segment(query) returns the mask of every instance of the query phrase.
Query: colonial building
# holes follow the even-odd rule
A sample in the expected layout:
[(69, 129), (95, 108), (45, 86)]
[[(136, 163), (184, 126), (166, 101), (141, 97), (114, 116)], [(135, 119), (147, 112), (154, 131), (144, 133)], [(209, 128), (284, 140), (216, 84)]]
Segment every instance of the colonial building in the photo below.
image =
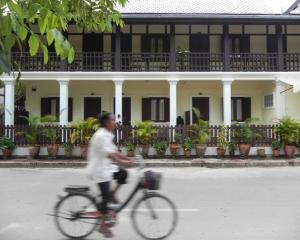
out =
[[(98, 33), (85, 31), (79, 34), (72, 25), (66, 35), (76, 49), (75, 61), (71, 64), (61, 61), (50, 50), (49, 63), (44, 66), (42, 53), (32, 58), (26, 51), (26, 46), (22, 53), (13, 51), (12, 59), (20, 63), (22, 71), (22, 80), (26, 88), (25, 109), (32, 115), (42, 115), (52, 114), (57, 116), (61, 125), (66, 125), (70, 122), (96, 115), (102, 110), (115, 111), (118, 120), (131, 125), (136, 120), (151, 120), (158, 123), (175, 125), (177, 116), (182, 116), (186, 124), (192, 123), (194, 119), (191, 109), (195, 107), (200, 109), (203, 117), (213, 124), (224, 123), (230, 125), (232, 121), (242, 121), (249, 117), (259, 118), (262, 123), (270, 123), (275, 119), (287, 115), (300, 120), (300, 76), (300, 17), (298, 9), (298, 1), (276, 5), (270, 0), (184, 0), (131, 0), (124, 8), (120, 8), (125, 24), (124, 29), (114, 28), (112, 32)], [(5, 86), (5, 125), (13, 124), (18, 121), (14, 116), (14, 82), (10, 77), (2, 76)]]

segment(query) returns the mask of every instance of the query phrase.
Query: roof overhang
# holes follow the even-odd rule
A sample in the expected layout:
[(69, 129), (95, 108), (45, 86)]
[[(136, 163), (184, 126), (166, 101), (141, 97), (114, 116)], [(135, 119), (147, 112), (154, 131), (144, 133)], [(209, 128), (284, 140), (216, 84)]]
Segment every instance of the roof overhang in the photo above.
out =
[(280, 81), (290, 85), (293, 87), (293, 92), (296, 93), (300, 92), (300, 80), (299, 75), (294, 75), (290, 74), (292, 75), (285, 75), (280, 77)]

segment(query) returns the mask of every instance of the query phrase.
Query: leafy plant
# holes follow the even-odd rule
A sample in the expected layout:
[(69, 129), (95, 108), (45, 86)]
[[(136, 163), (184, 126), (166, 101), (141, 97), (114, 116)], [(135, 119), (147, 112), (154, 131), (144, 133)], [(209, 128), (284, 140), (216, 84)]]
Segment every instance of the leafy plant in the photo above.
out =
[(231, 141), (228, 143), (228, 147), (230, 152), (235, 152), (233, 151), (237, 150), (237, 143), (235, 141)]
[(275, 150), (280, 150), (282, 146), (282, 143), (280, 141), (276, 140), (274, 140), (271, 145), (272, 149)]
[(154, 128), (153, 123), (154, 122), (148, 121), (144, 121), (142, 122), (137, 122), (136, 127), (137, 127), (134, 133), (137, 137), (138, 140), (140, 144), (146, 145), (151, 143), (152, 140), (157, 133), (157, 130)]
[(260, 137), (260, 134), (256, 133), (252, 130), (251, 126), (254, 122), (258, 120), (259, 119), (253, 118), (249, 118), (244, 121), (245, 122), (239, 123), (235, 123), (234, 126), (235, 126), (234, 133), (235, 138), (239, 140), (240, 143), (249, 144), (251, 144), (254, 137)]
[(39, 136), (40, 136), (38, 129), (40, 125), (41, 118), (38, 116), (26, 117), (28, 116), (21, 116), (21, 118), (23, 118), (27, 120), (29, 124), (29, 127), (27, 131), (25, 132), (17, 132), (17, 135), (24, 135), (27, 141), (31, 143), (33, 145), (37, 145)]
[(56, 144), (61, 135), (61, 134), (58, 130), (54, 124), (55, 122), (56, 124), (57, 120), (56, 116), (51, 115), (47, 115), (41, 118), (41, 123), (45, 124), (45, 128), (43, 130), (43, 135), (47, 137), (49, 140), (51, 145), (52, 145)]
[(281, 140), (284, 144), (291, 145), (296, 145), (297, 141), (298, 143), (299, 137), (300, 126), (299, 122), (289, 117), (285, 117), (281, 119), (280, 119), (278, 123), (278, 127), (276, 129), (277, 132), (279, 133)]
[(135, 149), (135, 145), (132, 138), (131, 138), (127, 140), (125, 144), (126, 144), (126, 148), (128, 152), (129, 151), (133, 152)]
[(158, 152), (162, 151), (166, 151), (167, 147), (167, 143), (164, 141), (160, 141), (154, 144), (155, 151), (156, 150)]
[(196, 124), (193, 125), (192, 128), (195, 135), (194, 138), (194, 142), (200, 144), (207, 144), (207, 143), (209, 139), (209, 122), (202, 119), (201, 116), (200, 110), (196, 108), (193, 108), (193, 112), (195, 115), (197, 120)]
[(71, 128), (74, 128), (75, 130), (71, 135), (71, 143), (75, 144), (74, 143), (78, 140), (81, 140), (81, 143), (84, 144), (88, 144), (94, 133), (98, 130), (100, 126), (99, 121), (95, 118), (90, 117), (85, 120), (82, 120), (75, 124), (71, 125)]
[(184, 150), (187, 151), (191, 151), (193, 148), (194, 147), (193, 142), (191, 138), (186, 137), (183, 142), (183, 146), (182, 144)]
[(3, 137), (0, 137), (0, 150), (2, 150), (2, 151), (7, 149), (14, 150), (16, 147), (14, 143), (13, 144), (12, 140), (5, 136), (1, 136)]
[(225, 125), (221, 125), (219, 128), (217, 139), (217, 147), (221, 149), (226, 149), (228, 145), (227, 136), (227, 127)]
[(71, 142), (67, 142), (63, 144), (63, 147), (65, 151), (72, 151), (74, 148), (74, 144), (71, 143)]

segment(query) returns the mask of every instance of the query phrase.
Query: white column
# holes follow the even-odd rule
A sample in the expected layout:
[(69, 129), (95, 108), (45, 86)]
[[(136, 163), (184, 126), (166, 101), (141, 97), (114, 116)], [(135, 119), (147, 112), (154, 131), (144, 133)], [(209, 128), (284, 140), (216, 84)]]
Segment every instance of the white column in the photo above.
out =
[(57, 79), (58, 83), (59, 83), (60, 91), (59, 110), (59, 119), (60, 125), (67, 125), (68, 123), (68, 94), (69, 96), (68, 91), (69, 79)]
[(119, 80), (121, 79), (117, 80), (114, 80), (115, 88), (115, 111), (116, 121), (122, 123), (122, 104), (123, 94), (122, 92), (123, 80)]
[(233, 79), (224, 79), (223, 81), (222, 79), (223, 87), (223, 121), (224, 125), (230, 126), (231, 124), (231, 85), (233, 81)]
[(13, 78), (11, 77), (5, 77), (7, 78), (2, 78), (5, 88), (5, 107), (4, 105), (5, 111), (5, 119), (4, 124), (7, 125), (14, 125), (14, 114), (15, 96), (15, 82)]
[(285, 84), (282, 82), (278, 80), (275, 83), (275, 100), (276, 114), (276, 118), (279, 119), (285, 116), (286, 115), (285, 104), (285, 96), (283, 91), (285, 90)]
[(176, 125), (177, 113), (177, 86), (178, 80), (169, 80), (170, 92), (169, 91), (170, 103), (170, 126), (174, 126)]

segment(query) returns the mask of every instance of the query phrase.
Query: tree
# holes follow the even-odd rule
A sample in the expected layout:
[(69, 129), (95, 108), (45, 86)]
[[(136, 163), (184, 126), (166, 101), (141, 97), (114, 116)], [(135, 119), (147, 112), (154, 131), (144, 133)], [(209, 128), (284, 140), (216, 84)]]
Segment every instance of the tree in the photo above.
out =
[[(75, 50), (64, 36), (63, 33), (68, 31), (70, 23), (75, 24), (80, 33), (84, 28), (90, 31), (111, 31), (113, 24), (122, 27), (123, 23), (120, 14), (116, 9), (117, 6), (124, 6), (127, 0), (0, 0), (0, 75), (3, 73), (10, 73), (12, 68), (16, 70), (18, 68), (14, 63), (12, 67), (9, 56), (12, 48), (16, 43), (22, 52), (22, 43), (28, 42), (30, 55), (33, 56), (37, 54), (39, 50), (43, 50), (44, 61), (45, 65), (48, 61), (48, 47), (54, 43), (56, 54), (63, 60), (67, 59), (70, 64), (74, 59)], [(40, 33), (38, 34), (34, 32), (33, 25), (37, 25)]]

